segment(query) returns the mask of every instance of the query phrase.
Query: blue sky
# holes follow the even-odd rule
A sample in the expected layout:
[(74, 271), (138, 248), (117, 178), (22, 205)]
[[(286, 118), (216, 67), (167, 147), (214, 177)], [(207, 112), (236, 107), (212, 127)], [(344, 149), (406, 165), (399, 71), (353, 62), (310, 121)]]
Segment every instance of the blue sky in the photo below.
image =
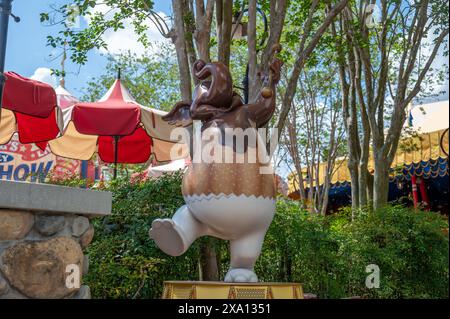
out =
[[(49, 27), (40, 23), (40, 13), (49, 11), (52, 4), (60, 5), (66, 3), (70, 3), (70, 1), (56, 0), (13, 0), (13, 13), (21, 18), (20, 23), (15, 23), (13, 19), (10, 19), (9, 27), (5, 69), (9, 71), (14, 71), (24, 76), (29, 77), (34, 75), (37, 79), (49, 81), (48, 70), (42, 69), (36, 74), (35, 73), (38, 68), (59, 68), (60, 59), (51, 61), (50, 55), (52, 52), (52, 48), (46, 46), (46, 39), (47, 35), (56, 35), (59, 29), (55, 26)], [(66, 62), (66, 70), (68, 73), (66, 77), (66, 88), (76, 96), (80, 96), (80, 90), (90, 78), (101, 75), (106, 65), (106, 59), (98, 50), (92, 50), (89, 54), (87, 64), (81, 67), (73, 63), (68, 59)], [(171, 14), (171, 1), (163, 0), (155, 1), (155, 11), (159, 12), (161, 11), (169, 15)], [(131, 37), (126, 33), (122, 33), (111, 38), (112, 47), (127, 39), (132, 42)]]

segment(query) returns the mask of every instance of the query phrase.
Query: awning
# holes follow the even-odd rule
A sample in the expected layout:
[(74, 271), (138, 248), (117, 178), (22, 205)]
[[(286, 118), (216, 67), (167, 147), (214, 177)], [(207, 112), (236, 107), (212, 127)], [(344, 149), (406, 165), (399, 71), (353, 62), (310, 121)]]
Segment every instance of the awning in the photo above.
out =
[[(415, 137), (402, 139), (399, 144), (396, 155), (391, 166), (393, 176), (397, 172), (406, 170), (403, 174), (421, 174), (427, 169), (426, 167), (441, 167), (439, 175), (446, 170), (441, 166), (446, 165), (448, 156), (444, 153), (447, 152), (448, 153), (449, 141), (448, 131), (440, 130), (419, 135)], [(335, 171), (331, 179), (331, 184), (336, 185), (347, 185), (350, 181), (350, 173), (347, 166), (347, 160), (337, 160), (335, 166)], [(325, 180), (327, 164), (322, 162), (319, 167), (319, 185), (323, 185)], [(289, 179), (289, 191), (294, 193), (295, 189), (293, 179), (297, 177), (292, 174)], [(370, 156), (368, 168), (370, 172), (374, 171), (373, 155), (371, 152)], [(441, 147), (441, 141), (445, 148), (445, 152)], [(305, 183), (305, 187), (309, 187), (310, 183)], [(430, 168), (430, 175), (433, 171), (435, 171)], [(303, 175), (306, 177), (306, 168)], [(442, 163), (440, 166), (435, 163)]]
[(41, 149), (45, 149), (47, 141), (51, 140), (57, 137), (60, 132), (62, 121), (60, 110), (57, 106), (57, 98), (55, 90), (48, 84), (26, 78), (14, 72), (5, 72), (6, 80), (4, 88), (0, 121), (0, 144), (8, 143), (14, 133), (17, 132), (21, 143), (36, 143)]
[[(188, 154), (186, 145), (179, 143), (171, 138), (171, 132), (175, 128), (161, 119), (166, 112), (142, 106), (134, 100), (119, 78), (117, 79), (105, 95), (98, 102), (90, 103), (78, 103), (63, 110), (64, 126), (63, 135), (49, 143), (53, 153), (59, 156), (83, 160), (90, 159), (96, 151), (103, 161), (109, 163), (115, 163), (114, 151), (117, 139), (117, 163), (144, 163), (149, 160), (150, 155), (154, 154), (158, 161), (164, 161), (185, 158)], [(174, 146), (183, 150), (176, 153), (171, 151)]]

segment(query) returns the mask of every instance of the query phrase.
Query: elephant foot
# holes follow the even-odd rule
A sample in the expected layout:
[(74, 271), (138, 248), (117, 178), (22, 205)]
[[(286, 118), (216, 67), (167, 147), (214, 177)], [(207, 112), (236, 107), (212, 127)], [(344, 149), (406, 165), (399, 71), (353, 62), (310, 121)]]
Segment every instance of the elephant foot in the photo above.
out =
[(183, 254), (185, 250), (183, 239), (181, 234), (176, 225), (172, 219), (155, 219), (152, 223), (152, 227), (149, 232), (149, 236), (153, 239), (158, 247), (164, 252), (169, 255), (174, 256), (179, 256)]
[(253, 270), (244, 268), (231, 268), (226, 275), (224, 281), (227, 282), (239, 282), (243, 283), (248, 282), (258, 282), (258, 280), (257, 276), (254, 272)]

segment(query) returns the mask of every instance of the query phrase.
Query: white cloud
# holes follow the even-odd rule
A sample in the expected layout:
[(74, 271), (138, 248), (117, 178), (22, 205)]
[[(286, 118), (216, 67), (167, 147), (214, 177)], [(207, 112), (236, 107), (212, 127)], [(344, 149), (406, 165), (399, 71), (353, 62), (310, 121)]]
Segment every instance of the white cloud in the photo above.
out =
[(38, 67), (34, 72), (34, 73), (30, 78), (34, 80), (40, 81), (48, 84), (52, 86), (52, 87), (56, 87), (57, 80), (55, 76), (52, 73), (51, 69), (43, 67)]
[[(135, 33), (131, 18), (123, 20), (124, 29), (120, 29), (116, 31), (112, 30), (107, 30), (102, 38), (107, 45), (107, 49), (103, 48), (98, 49), (100, 53), (118, 54), (129, 51), (138, 55), (143, 55), (141, 54), (152, 52), (156, 49), (157, 45), (146, 48), (138, 41), (138, 37)], [(145, 24), (148, 28), (146, 32), (148, 38), (151, 43), (160, 44), (168, 41), (168, 39), (164, 38), (152, 22), (148, 18), (145, 22)], [(94, 13), (101, 13), (107, 18), (111, 17), (116, 12), (106, 5), (102, 4), (97, 6), (91, 11)], [(159, 15), (168, 23), (168, 16), (163, 12), (158, 12)], [(89, 25), (90, 22), (90, 15), (83, 17)]]

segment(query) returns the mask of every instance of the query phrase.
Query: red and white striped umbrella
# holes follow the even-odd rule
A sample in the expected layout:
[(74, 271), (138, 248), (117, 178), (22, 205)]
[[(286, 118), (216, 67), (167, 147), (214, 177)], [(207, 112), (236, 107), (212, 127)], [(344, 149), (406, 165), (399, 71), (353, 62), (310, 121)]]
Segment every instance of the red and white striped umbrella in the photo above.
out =
[(14, 133), (18, 132), (19, 141), (24, 144), (30, 143), (34, 143), (44, 150), (48, 141), (57, 137), (62, 126), (62, 119), (59, 108), (57, 106), (57, 96), (55, 91), (50, 85), (23, 77), (13, 72), (5, 72), (6, 80), (3, 95), (0, 122), (0, 144), (7, 144), (12, 137)]
[[(152, 153), (158, 161), (167, 161), (188, 156), (186, 144), (177, 144), (176, 140), (171, 139), (171, 133), (174, 127), (161, 119), (166, 112), (142, 106), (136, 102), (118, 78), (105, 95), (98, 102), (90, 103), (78, 103), (63, 110), (64, 127), (62, 136), (49, 143), (52, 152), (57, 155), (73, 159), (88, 160), (97, 152), (102, 161), (108, 163), (144, 163), (148, 161)], [(177, 148), (176, 156), (171, 151), (175, 143)]]

